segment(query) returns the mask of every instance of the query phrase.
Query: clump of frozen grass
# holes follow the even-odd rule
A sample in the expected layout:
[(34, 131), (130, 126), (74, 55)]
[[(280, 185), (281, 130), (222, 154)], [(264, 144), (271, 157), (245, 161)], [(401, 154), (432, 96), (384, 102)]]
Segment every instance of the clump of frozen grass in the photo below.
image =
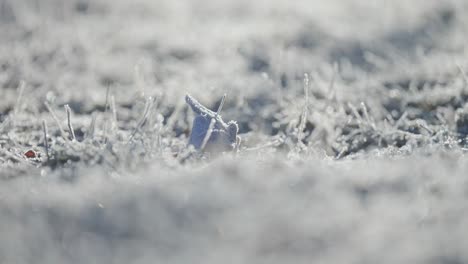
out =
[[(416, 93), (413, 87), (397, 87), (375, 83), (371, 94), (378, 95), (390, 89), (391, 98), (379, 97), (364, 98), (364, 94), (357, 93), (351, 96), (343, 91), (349, 85), (354, 85), (343, 79), (341, 70), (333, 65), (333, 73), (327, 77), (327, 73), (319, 71), (305, 75), (302, 86), (303, 90), (302, 94), (289, 93), (284, 97), (267, 98), (272, 104), (272, 108), (265, 112), (275, 124), (276, 131), (266, 135), (263, 142), (252, 143), (253, 134), (259, 135), (263, 131), (252, 131), (246, 135), (246, 144), (240, 148), (240, 153), (269, 148), (295, 159), (320, 153), (328, 157), (339, 159), (373, 152), (377, 150), (396, 149), (405, 149), (400, 153), (411, 153), (414, 149), (438, 146), (450, 149), (463, 148), (463, 112), (460, 99), (455, 94), (463, 89), (457, 75), (454, 80), (446, 80), (449, 87), (448, 99), (434, 101), (433, 96), (439, 94), (442, 87), (438, 84), (428, 84), (422, 87), (423, 93)], [(83, 163), (90, 164), (107, 164), (110, 168), (125, 167), (137, 168), (140, 164), (156, 160), (173, 164), (183, 161), (191, 151), (186, 147), (187, 137), (189, 144), (199, 149), (210, 142), (211, 135), (207, 136), (211, 124), (209, 120), (216, 120), (212, 129), (215, 136), (226, 135), (225, 142), (231, 149), (238, 144), (237, 132), (241, 132), (236, 123), (225, 123), (218, 114), (201, 105), (189, 96), (187, 102), (204, 124), (202, 136), (195, 142), (194, 131), (198, 129), (196, 124), (190, 129), (187, 110), (180, 106), (174, 107), (165, 103), (163, 99), (148, 97), (139, 108), (131, 109), (132, 119), (119, 120), (119, 111), (127, 111), (116, 103), (115, 96), (107, 91), (103, 113), (95, 112), (90, 115), (71, 116), (71, 107), (66, 104), (64, 113), (52, 106), (53, 102), (46, 102), (45, 107), (48, 111), (42, 115), (52, 129), (46, 143), (41, 141), (35, 143), (44, 162), (43, 165), (53, 167)], [(434, 109), (434, 113), (427, 115), (420, 111), (425, 108)], [(13, 156), (22, 154), (18, 150), (15, 154), (8, 154), (12, 162), (18, 162)], [(10, 118), (14, 121), (20, 113), (14, 110)], [(235, 105), (228, 105), (230, 112), (235, 111)], [(237, 117), (245, 114), (240, 107)], [(257, 96), (269, 96), (269, 94), (261, 94)], [(9, 126), (14, 132), (17, 128)], [(45, 129), (41, 123), (41, 130)]]
[[(438, 83), (409, 84), (411, 87), (400, 87), (376, 82), (368, 89), (361, 92), (357, 91), (354, 95), (344, 93), (343, 89), (353, 89), (341, 78), (341, 71), (336, 74), (331, 75), (329, 82), (333, 85), (326, 85), (321, 73), (313, 74), (312, 87), (308, 84), (312, 97), (306, 89), (302, 98), (291, 96), (285, 97), (282, 101), (279, 113), (275, 115), (276, 121), (276, 126), (280, 128), (279, 134), (284, 134), (286, 138), (286, 148), (292, 153), (325, 151), (329, 155), (338, 158), (342, 158), (349, 155), (371, 151), (375, 149), (400, 148), (413, 149), (436, 145), (442, 146), (448, 149), (462, 147), (464, 143), (458, 141), (460, 133), (455, 128), (463, 126), (462, 111), (464, 89), (459, 76), (445, 80), (444, 86)], [(414, 90), (413, 85), (420, 85), (423, 92)], [(310, 83), (307, 77), (303, 84)], [(388, 93), (389, 97), (381, 96)], [(441, 95), (443, 88), (445, 93)], [(454, 123), (458, 120), (458, 126)], [(306, 141), (308, 146), (303, 145)]]

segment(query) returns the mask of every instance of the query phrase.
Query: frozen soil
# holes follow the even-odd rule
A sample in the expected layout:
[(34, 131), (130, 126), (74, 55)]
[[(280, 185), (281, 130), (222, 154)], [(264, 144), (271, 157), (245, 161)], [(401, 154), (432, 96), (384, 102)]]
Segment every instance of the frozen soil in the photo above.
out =
[[(412, 0), (376, 1), (354, 0), (310, 1), (184, 0), (180, 1), (120, 0), (0, 0), (0, 263), (374, 263), (467, 263), (468, 187), (466, 150), (468, 130), (468, 4), (464, 1)], [(238, 152), (201, 155), (186, 147), (194, 115), (183, 100), (187, 92), (215, 111), (224, 93), (228, 96), (222, 112), (223, 120), (237, 120), (242, 141)]]

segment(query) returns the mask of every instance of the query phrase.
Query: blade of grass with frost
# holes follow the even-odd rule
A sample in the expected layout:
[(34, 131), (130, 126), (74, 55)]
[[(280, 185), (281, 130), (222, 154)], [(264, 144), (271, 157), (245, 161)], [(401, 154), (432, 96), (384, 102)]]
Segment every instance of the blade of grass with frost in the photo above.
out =
[(49, 163), (50, 159), (49, 149), (48, 138), (48, 131), (47, 124), (45, 120), (43, 120), (42, 123), (43, 130), (44, 144), (47, 160)]
[(203, 150), (211, 136), (214, 126), (216, 122), (216, 118), (220, 116), (219, 115), (225, 102), (226, 94), (224, 94), (222, 98), (219, 106), (214, 118), (211, 119), (210, 124), (207, 131), (202, 143), (201, 150)]
[(210, 139), (213, 128), (221, 129), (225, 130), (228, 126), (221, 118), (219, 114), (223, 106), (226, 94), (222, 99), (218, 108), (218, 112), (216, 113), (210, 110), (201, 104), (195, 99), (189, 95), (186, 95), (185, 99), (187, 103), (192, 109), (196, 114), (196, 116), (193, 122), (192, 131), (190, 136), (189, 145), (193, 145), (197, 150), (202, 150)]
[(2, 132), (2, 134), (9, 123), (10, 125), (11, 118), (10, 116), (6, 116), (8, 117), (3, 121), (4, 122), (0, 124), (0, 132)]
[(302, 139), (303, 140), (305, 136), (305, 135), (304, 131), (306, 127), (306, 120), (308, 115), (309, 97), (309, 78), (308, 74), (304, 74), (304, 87), (305, 100), (302, 113), (301, 115), (301, 119), (299, 124), (298, 139), (298, 143), (299, 145), (303, 145)]
[(112, 124), (112, 130), (116, 130), (118, 126), (117, 115), (117, 111), (116, 107), (115, 98), (113, 94), (111, 97), (111, 102), (110, 104), (112, 112), (112, 119), (113, 117)]
[(68, 137), (66, 135), (65, 131), (62, 126), (55, 112), (52, 108), (48, 102), (44, 102), (44, 104), (52, 116), (58, 127), (62, 137), (66, 141), (68, 141)]
[(108, 138), (108, 120), (107, 115), (109, 108), (109, 100), (110, 90), (110, 86), (108, 86), (106, 90), (106, 95), (104, 113), (105, 118), (104, 121), (103, 138), (103, 144), (107, 144)]
[(71, 109), (67, 103), (64, 107), (66, 111), (67, 117), (67, 122), (70, 135), (72, 141), (76, 141), (76, 137), (74, 131), (71, 121)]
[(91, 117), (91, 121), (87, 132), (86, 137), (88, 139), (92, 139), (94, 138), (96, 122), (96, 113), (92, 113)]
[(146, 102), (145, 107), (145, 109), (142, 117), (135, 128), (130, 137), (128, 141), (129, 144), (132, 140), (133, 140), (134, 136), (138, 133), (147, 120), (150, 113), (152, 109), (152, 107), (154, 103), (154, 99), (151, 97), (149, 97)]

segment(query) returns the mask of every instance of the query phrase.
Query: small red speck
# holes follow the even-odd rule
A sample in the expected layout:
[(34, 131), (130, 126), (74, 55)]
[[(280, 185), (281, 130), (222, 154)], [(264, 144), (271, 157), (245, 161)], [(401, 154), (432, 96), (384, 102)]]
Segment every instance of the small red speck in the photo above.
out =
[(34, 158), (36, 157), (36, 153), (32, 150), (30, 150), (28, 151), (24, 154), (27, 158)]

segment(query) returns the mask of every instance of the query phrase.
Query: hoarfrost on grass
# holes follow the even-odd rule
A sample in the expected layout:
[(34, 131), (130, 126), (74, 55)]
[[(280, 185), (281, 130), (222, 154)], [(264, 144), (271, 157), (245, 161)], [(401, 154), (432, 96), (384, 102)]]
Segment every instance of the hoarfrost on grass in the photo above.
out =
[[(468, 130), (467, 4), (463, 1), (361, 1), (262, 1), (232, 0), (175, 1), (0, 0), (0, 233), (0, 263), (220, 263), (308, 263), (313, 262), (336, 263), (468, 263), (466, 231), (466, 149)], [(234, 152), (197, 156), (189, 145), (193, 119), (198, 117), (183, 100), (188, 92), (215, 114), (223, 94), (228, 94), (222, 112), (223, 120), (235, 120), (242, 142)], [(229, 123), (214, 127), (215, 133), (228, 133)], [(226, 142), (235, 143), (231, 133)]]

